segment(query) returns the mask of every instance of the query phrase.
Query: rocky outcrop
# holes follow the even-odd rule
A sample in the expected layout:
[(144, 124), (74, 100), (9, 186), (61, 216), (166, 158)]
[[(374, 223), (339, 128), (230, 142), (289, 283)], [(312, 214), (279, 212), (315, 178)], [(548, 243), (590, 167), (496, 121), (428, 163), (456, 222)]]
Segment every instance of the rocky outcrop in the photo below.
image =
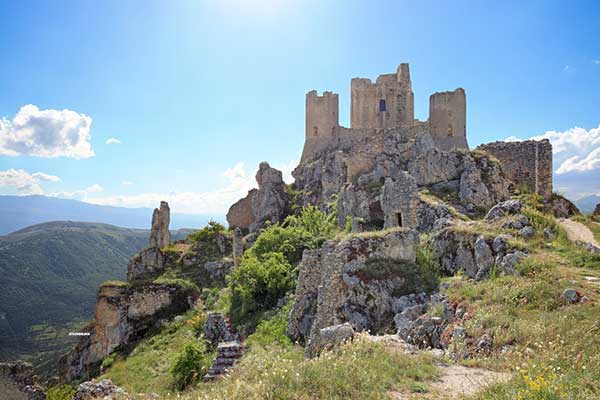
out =
[(127, 400), (131, 398), (125, 390), (113, 384), (111, 380), (107, 379), (99, 380), (93, 380), (84, 382), (79, 385), (72, 400)]
[(234, 230), (233, 243), (232, 250), (234, 267), (238, 267), (241, 262), (242, 257), (244, 252), (244, 242), (242, 230), (238, 226)]
[(581, 214), (580, 210), (579, 210), (575, 204), (563, 196), (553, 194), (549, 205), (550, 211), (556, 218), (569, 218), (573, 216)]
[(592, 214), (594, 216), (600, 216), (600, 203), (598, 203), (595, 207), (595, 208)]
[(20, 361), (14, 362), (4, 362), (0, 363), (0, 398), (10, 400), (10, 399), (21, 400), (45, 400), (46, 396), (43, 389), (39, 383), (37, 376), (34, 375), (33, 365)]
[(143, 250), (131, 259), (128, 265), (127, 275), (128, 281), (137, 280), (156, 276), (162, 272), (164, 268), (164, 256), (161, 249), (170, 244), (170, 233), (169, 229), (170, 217), (170, 209), (167, 202), (161, 201), (159, 208), (154, 209), (152, 217), (151, 230), (148, 247)]
[(415, 273), (416, 268), (414, 264), (419, 237), (416, 231), (399, 229), (371, 237), (356, 236), (339, 242), (331, 241), (325, 243), (320, 251), (308, 251), (304, 253), (295, 298), (295, 304), (289, 315), (287, 332), (294, 341), (308, 342), (306, 354), (312, 356), (317, 345), (320, 329), (348, 322), (357, 331), (385, 332), (393, 328), (393, 315), (392, 306), (394, 298), (418, 290), (420, 282)]
[(225, 374), (236, 364), (246, 351), (246, 346), (237, 341), (231, 341), (229, 342), (221, 342), (217, 347), (217, 355), (206, 375), (203, 377), (204, 382), (210, 382)]
[(76, 348), (63, 357), (60, 362), (60, 370), (61, 380), (67, 382), (77, 379), (92, 377), (99, 373), (99, 366), (104, 358), (117, 349), (127, 349), (139, 340), (152, 327), (157, 325), (163, 320), (183, 313), (191, 307), (195, 295), (192, 290), (176, 286), (152, 284), (138, 287), (122, 284), (107, 284), (99, 287), (94, 313), (94, 321), (83, 330), (90, 335), (82, 337)]
[(318, 355), (324, 351), (332, 350), (332, 349), (352, 340), (354, 336), (354, 330), (351, 324), (346, 322), (342, 324), (331, 326), (321, 329), (316, 333), (312, 343), (311, 344), (311, 355), (314, 356)]
[(162, 248), (170, 244), (170, 239), (169, 225), (170, 221), (170, 209), (168, 203), (161, 200), (160, 207), (154, 210), (152, 218), (150, 238), (149, 243), (149, 247)]
[(256, 175), (256, 180), (258, 184), (258, 190), (252, 189), (245, 198), (232, 205), (227, 214), (227, 220), (230, 226), (240, 228), (245, 228), (252, 232), (256, 232), (268, 222), (273, 223), (281, 222), (285, 217), (289, 207), (289, 197), (287, 191), (287, 187), (283, 180), (281, 171), (273, 168), (266, 162), (262, 162)]
[(470, 278), (481, 280), (488, 276), (490, 269), (495, 266), (507, 273), (514, 273), (517, 263), (528, 255), (520, 251), (511, 249), (508, 241), (511, 237), (507, 235), (500, 235), (494, 238), (489, 238), (474, 232), (454, 227), (448, 227), (432, 235), (429, 241), (433, 258), (439, 262), (444, 273), (448, 275), (453, 275), (460, 271)]

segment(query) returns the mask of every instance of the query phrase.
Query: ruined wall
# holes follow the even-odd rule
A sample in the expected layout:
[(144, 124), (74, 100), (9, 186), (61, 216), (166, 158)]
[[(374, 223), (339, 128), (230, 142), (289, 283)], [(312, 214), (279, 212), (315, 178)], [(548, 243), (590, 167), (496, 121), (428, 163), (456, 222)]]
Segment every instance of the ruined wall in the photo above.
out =
[(326, 91), (320, 97), (315, 89), (307, 93), (306, 98), (305, 144), (301, 160), (307, 159), (309, 155), (313, 154), (318, 151), (322, 143), (328, 142), (330, 138), (336, 134), (336, 129), (339, 128), (339, 103), (338, 94)]
[(355, 129), (366, 128), (390, 128), (404, 126), (411, 126), (414, 122), (414, 96), (412, 89), (408, 64), (400, 64), (395, 74), (380, 75), (374, 85), (369, 79), (355, 78), (351, 80), (351, 128)]
[(539, 194), (546, 199), (550, 199), (552, 194), (552, 146), (549, 140), (545, 139), (540, 141), (531, 140), (519, 142), (496, 142), (480, 145), (477, 149), (487, 152), (497, 158), (500, 161), (504, 175), (514, 183), (514, 189), (523, 184), (531, 191)]
[(466, 95), (464, 89), (459, 88), (454, 91), (435, 93), (430, 96), (429, 121), (430, 133), (437, 147), (443, 150), (450, 150), (454, 148), (461, 148), (468, 149), (466, 137)]
[(381, 207), (384, 214), (384, 228), (402, 227), (413, 228), (417, 228), (417, 217), (416, 212), (419, 205), (418, 188), (415, 179), (406, 172), (402, 171), (394, 178), (386, 178), (383, 188), (381, 199)]

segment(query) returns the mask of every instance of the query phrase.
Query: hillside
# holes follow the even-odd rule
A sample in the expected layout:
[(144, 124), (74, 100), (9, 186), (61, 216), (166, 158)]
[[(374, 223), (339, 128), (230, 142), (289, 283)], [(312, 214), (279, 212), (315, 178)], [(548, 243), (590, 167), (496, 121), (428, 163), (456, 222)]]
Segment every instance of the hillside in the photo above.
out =
[[(0, 238), (0, 334), (0, 359), (12, 358), (20, 354), (37, 353), (40, 357), (44, 351), (63, 350), (75, 341), (66, 336), (70, 326), (86, 321), (92, 316), (97, 285), (106, 280), (124, 278), (128, 259), (147, 244), (149, 230), (127, 229), (105, 224), (76, 222), (50, 222), (29, 227)], [(173, 238), (178, 239), (187, 235), (191, 230), (173, 231)]]
[[(146, 229), (149, 225), (152, 210), (148, 208), (128, 208), (97, 205), (74, 200), (36, 195), (32, 196), (0, 196), (0, 236), (33, 225), (53, 221), (69, 221), (92, 222), (110, 224), (130, 228)], [(221, 220), (222, 216), (183, 214), (174, 213), (171, 217), (171, 225), (172, 229), (189, 228), (197, 228), (206, 224), (210, 219)]]
[(597, 204), (600, 204), (600, 196), (598, 195), (588, 195), (590, 196), (586, 196), (574, 201), (574, 202), (580, 210), (584, 213), (592, 213)]

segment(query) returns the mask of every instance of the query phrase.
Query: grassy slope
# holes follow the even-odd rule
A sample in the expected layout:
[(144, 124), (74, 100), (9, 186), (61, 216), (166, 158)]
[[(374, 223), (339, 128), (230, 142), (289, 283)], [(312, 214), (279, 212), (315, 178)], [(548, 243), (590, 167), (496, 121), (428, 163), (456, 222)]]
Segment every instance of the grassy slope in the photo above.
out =
[[(492, 275), (491, 279), (481, 282), (474, 282), (460, 276), (444, 278), (450, 284), (446, 292), (451, 300), (468, 303), (473, 317), (464, 323), (467, 333), (475, 339), (488, 331), (494, 336), (494, 352), (488, 356), (478, 353), (464, 343), (455, 342), (450, 350), (465, 354), (467, 358), (435, 360), (429, 355), (412, 356), (392, 351), (378, 344), (361, 340), (343, 347), (340, 352), (329, 353), (313, 361), (304, 360), (302, 348), (296, 345), (269, 342), (268, 337), (252, 341), (250, 350), (229, 377), (212, 384), (198, 384), (180, 395), (187, 399), (307, 399), (316, 398), (339, 399), (373, 399), (388, 398), (392, 392), (399, 392), (414, 398), (440, 398), (428, 392), (430, 383), (439, 374), (435, 362), (453, 362), (510, 372), (513, 377), (508, 383), (492, 386), (472, 399), (585, 399), (600, 398), (600, 310), (600, 285), (588, 277), (600, 277), (600, 257), (581, 251), (567, 241), (565, 235), (551, 218), (530, 210), (528, 213), (539, 233), (544, 226), (553, 229), (557, 237), (551, 242), (544, 241), (540, 233), (532, 241), (517, 243), (533, 255), (520, 265), (518, 274), (510, 276)], [(171, 353), (176, 353), (191, 336), (183, 325), (178, 329), (154, 341), (157, 347), (152, 350), (149, 342), (128, 358), (119, 360), (105, 375), (132, 391), (154, 392), (176, 398), (167, 371)], [(567, 287), (577, 289), (591, 300), (588, 304), (562, 305), (559, 300), (562, 290)], [(279, 326), (284, 326), (285, 318), (280, 318)]]

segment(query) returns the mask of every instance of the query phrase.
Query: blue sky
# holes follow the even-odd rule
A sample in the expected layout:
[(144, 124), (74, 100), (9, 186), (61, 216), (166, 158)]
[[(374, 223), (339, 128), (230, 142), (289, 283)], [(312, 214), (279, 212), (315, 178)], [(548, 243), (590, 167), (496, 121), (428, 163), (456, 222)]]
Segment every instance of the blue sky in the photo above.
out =
[(340, 122), (348, 126), (350, 79), (394, 72), (399, 62), (410, 62), (417, 118), (426, 120), (430, 93), (464, 87), (467, 93), (467, 133), (470, 146), (489, 141), (546, 135), (563, 150), (555, 155), (556, 187), (573, 196), (600, 191), (600, 3), (594, 1), (414, 1), (300, 1), (278, 0), (160, 1), (0, 1), (0, 167), (0, 193), (40, 193), (124, 206), (153, 206), (163, 197), (171, 200), (173, 210), (182, 212), (221, 213), (251, 186), (258, 162), (265, 160), (289, 173), (301, 154), (304, 131), (304, 97), (309, 89), (330, 90), (340, 93)]

